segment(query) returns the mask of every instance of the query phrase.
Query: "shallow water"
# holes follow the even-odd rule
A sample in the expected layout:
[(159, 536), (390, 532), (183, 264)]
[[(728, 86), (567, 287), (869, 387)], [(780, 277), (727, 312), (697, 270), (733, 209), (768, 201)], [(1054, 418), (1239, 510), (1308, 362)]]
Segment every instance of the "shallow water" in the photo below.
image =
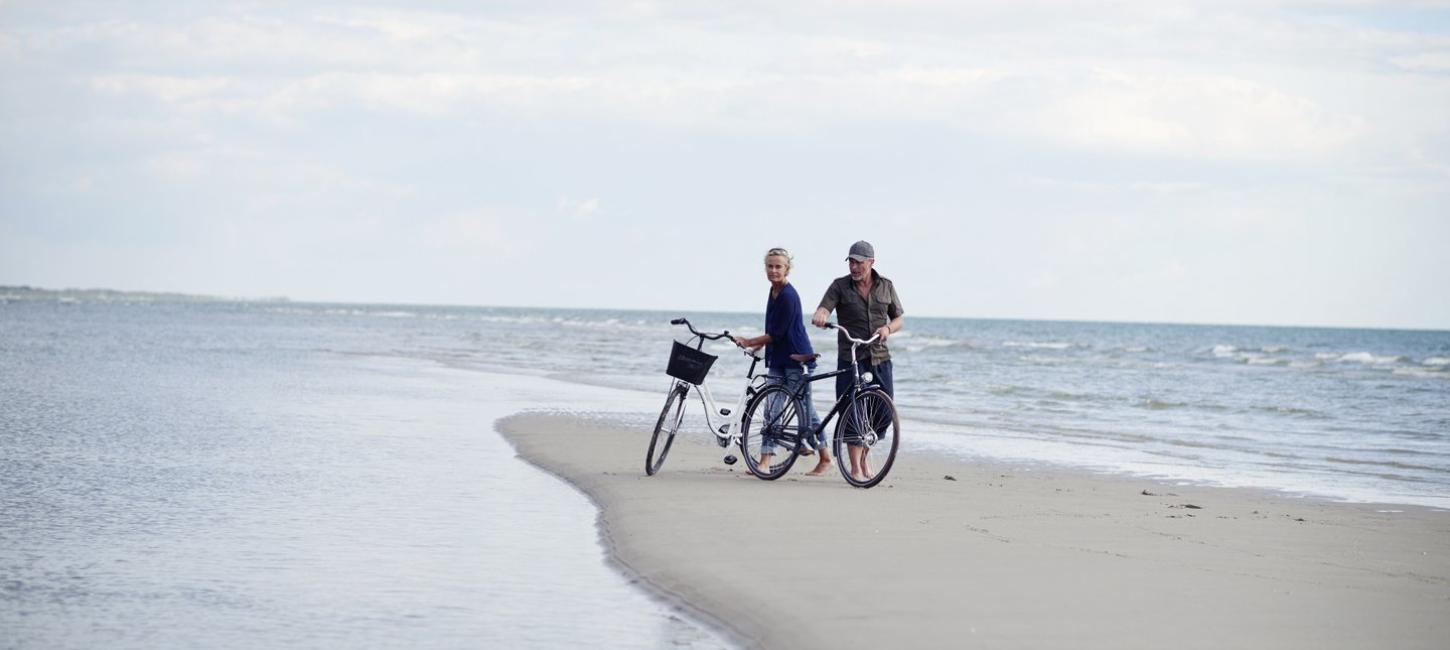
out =
[[(328, 351), (321, 343), (357, 334), (237, 314), (171, 306), (155, 310), (92, 306), (16, 318), (13, 304), (5, 318), (0, 394), (0, 646), (33, 648), (270, 647), (558, 647), (588, 643), (612, 648), (725, 647), (720, 637), (639, 591), (606, 562), (595, 528), (596, 510), (582, 494), (521, 461), (491, 427), (494, 420), (558, 394), (556, 389), (387, 354)], [(619, 400), (580, 388), (571, 391), (570, 403), (593, 411), (620, 407)]]

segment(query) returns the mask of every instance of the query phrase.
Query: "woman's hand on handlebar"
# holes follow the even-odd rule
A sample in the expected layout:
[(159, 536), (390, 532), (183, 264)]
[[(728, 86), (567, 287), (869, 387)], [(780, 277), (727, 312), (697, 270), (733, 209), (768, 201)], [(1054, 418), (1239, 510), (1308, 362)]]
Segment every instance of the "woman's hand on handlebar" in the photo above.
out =
[(736, 336), (731, 336), (731, 338), (736, 345), (753, 356), (757, 356), (764, 344), (752, 344), (753, 339)]

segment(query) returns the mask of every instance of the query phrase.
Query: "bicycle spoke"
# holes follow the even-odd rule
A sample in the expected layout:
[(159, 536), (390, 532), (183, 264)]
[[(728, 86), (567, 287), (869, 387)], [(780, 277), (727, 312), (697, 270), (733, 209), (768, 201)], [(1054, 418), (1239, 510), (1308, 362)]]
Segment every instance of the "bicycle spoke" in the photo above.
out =
[[(782, 386), (769, 386), (753, 399), (742, 422), (741, 429), (741, 448), (747, 459), (747, 466), (758, 478), (773, 479), (785, 474), (795, 462), (801, 427), (801, 413), (797, 401)], [(771, 467), (760, 467), (757, 455), (770, 455)]]
[(894, 461), (899, 443), (899, 425), (894, 406), (886, 394), (876, 389), (855, 396), (845, 410), (837, 431), (835, 449), (839, 468), (848, 482), (859, 487), (871, 487), (885, 477)]
[(687, 395), (683, 390), (672, 389), (668, 396), (664, 407), (656, 424), (646, 455), (645, 471), (647, 475), (654, 475), (662, 466), (683, 420), (685, 403)]

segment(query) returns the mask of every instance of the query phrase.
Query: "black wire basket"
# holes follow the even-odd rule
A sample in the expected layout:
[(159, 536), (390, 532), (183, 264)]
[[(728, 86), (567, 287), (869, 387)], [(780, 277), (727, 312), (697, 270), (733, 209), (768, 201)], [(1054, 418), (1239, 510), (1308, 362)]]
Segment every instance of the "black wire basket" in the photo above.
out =
[(711, 354), (674, 341), (666, 372), (671, 376), (694, 385), (701, 385), (717, 357)]

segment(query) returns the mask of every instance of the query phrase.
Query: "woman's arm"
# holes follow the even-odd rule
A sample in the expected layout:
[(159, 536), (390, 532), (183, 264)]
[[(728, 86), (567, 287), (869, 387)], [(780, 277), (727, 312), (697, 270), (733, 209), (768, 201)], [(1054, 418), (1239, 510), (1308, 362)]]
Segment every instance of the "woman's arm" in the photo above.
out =
[(732, 336), (736, 343), (747, 348), (758, 348), (773, 342), (773, 338), (768, 334), (763, 334), (759, 336), (749, 338)]

